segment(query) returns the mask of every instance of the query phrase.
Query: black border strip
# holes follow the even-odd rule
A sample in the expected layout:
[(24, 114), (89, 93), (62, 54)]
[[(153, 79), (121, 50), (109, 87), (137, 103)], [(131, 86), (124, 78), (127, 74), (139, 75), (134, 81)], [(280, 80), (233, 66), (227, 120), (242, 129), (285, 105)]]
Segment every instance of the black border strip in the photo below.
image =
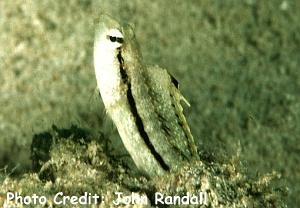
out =
[(122, 80), (126, 83), (128, 87), (127, 92), (127, 99), (129, 103), (130, 109), (135, 119), (135, 122), (138, 129), (140, 135), (143, 139), (144, 141), (151, 153), (161, 166), (166, 171), (170, 170), (169, 166), (167, 165), (161, 156), (155, 149), (155, 148), (151, 142), (149, 137), (146, 131), (145, 131), (143, 122), (139, 114), (138, 113), (135, 101), (132, 93), (131, 84), (129, 80), (128, 81), (128, 76), (126, 72), (126, 69), (124, 69), (124, 60), (121, 54), (121, 50), (120, 48), (117, 57), (120, 64), (120, 72)]

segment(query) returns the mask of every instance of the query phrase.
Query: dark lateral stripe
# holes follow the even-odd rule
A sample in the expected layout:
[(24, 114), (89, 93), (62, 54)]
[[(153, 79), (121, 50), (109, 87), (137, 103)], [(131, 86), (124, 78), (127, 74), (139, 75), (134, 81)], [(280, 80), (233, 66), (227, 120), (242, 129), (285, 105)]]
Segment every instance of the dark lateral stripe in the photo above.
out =
[(170, 169), (168, 165), (165, 163), (163, 159), (160, 155), (155, 149), (150, 140), (147, 133), (145, 131), (144, 126), (142, 120), (137, 111), (137, 110), (134, 98), (133, 97), (131, 89), (131, 84), (129, 83), (128, 82), (127, 99), (128, 99), (131, 111), (135, 118), (136, 125), (140, 134), (148, 148), (150, 149), (151, 153), (159, 163), (164, 170), (168, 170)]
[(128, 77), (126, 73), (126, 70), (125, 72), (123, 65), (124, 67), (124, 60), (121, 54), (121, 50), (120, 48), (117, 56), (117, 58), (120, 64), (120, 71), (121, 77), (125, 84), (126, 83), (128, 82)]
[(124, 68), (124, 60), (121, 54), (121, 50), (119, 50), (117, 57), (120, 64), (120, 72), (122, 80), (126, 83), (128, 87), (127, 92), (127, 98), (129, 103), (130, 109), (135, 119), (135, 122), (138, 129), (140, 135), (144, 141), (151, 153), (161, 166), (164, 170), (168, 171), (170, 169), (161, 156), (155, 149), (151, 142), (149, 137), (144, 128), (144, 125), (142, 120), (139, 114), (138, 113), (135, 101), (132, 94), (131, 84), (128, 80), (128, 76)]

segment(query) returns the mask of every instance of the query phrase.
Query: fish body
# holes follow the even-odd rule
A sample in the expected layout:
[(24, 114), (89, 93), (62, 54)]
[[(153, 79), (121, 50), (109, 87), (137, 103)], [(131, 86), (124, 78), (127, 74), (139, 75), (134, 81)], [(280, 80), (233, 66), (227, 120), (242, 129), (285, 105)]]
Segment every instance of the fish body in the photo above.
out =
[(183, 113), (182, 107), (180, 103), (183, 98), (178, 88), (178, 83), (166, 70), (156, 66), (147, 66), (143, 63), (142, 56), (135, 38), (133, 29), (128, 25), (122, 25), (111, 17), (103, 15), (96, 27), (94, 47), (94, 59), (95, 73), (99, 90), (105, 107), (108, 114), (116, 126), (123, 143), (139, 170), (149, 177), (165, 174), (165, 172), (175, 168), (182, 162), (191, 160), (198, 157), (195, 143), (189, 127)]

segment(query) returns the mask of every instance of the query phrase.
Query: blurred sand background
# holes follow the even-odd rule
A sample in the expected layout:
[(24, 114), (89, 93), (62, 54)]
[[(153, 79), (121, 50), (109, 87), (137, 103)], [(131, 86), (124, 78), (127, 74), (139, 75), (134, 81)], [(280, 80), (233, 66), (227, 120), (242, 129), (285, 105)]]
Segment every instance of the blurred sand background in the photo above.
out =
[(183, 93), (191, 104), (191, 108), (185, 110), (196, 141), (202, 154), (211, 156), (218, 160), (226, 160), (241, 150), (241, 162), (245, 164), (250, 175), (255, 177), (257, 173), (266, 173), (274, 170), (282, 174), (290, 191), (288, 199), (289, 208), (299, 204), (300, 184), (300, 141), (300, 24), (300, 1), (293, 0), (256, 1), (252, 0), (239, 1), (197, 0), (181, 1), (177, 0), (153, 1), (132, 0), (128, 1), (114, 0), (92, 0), (40, 1), (5, 0), (0, 2), (0, 167), (7, 172), (15, 168), (19, 171), (27, 171), (30, 166), (30, 146), (33, 135), (51, 129), (53, 124), (63, 129), (75, 125), (86, 129), (93, 134), (105, 134), (107, 138), (116, 136), (116, 131), (105, 117), (103, 106), (95, 91), (96, 83), (94, 77), (92, 55), (94, 28), (94, 20), (102, 11), (134, 25), (145, 63), (156, 64), (169, 70), (179, 81)]

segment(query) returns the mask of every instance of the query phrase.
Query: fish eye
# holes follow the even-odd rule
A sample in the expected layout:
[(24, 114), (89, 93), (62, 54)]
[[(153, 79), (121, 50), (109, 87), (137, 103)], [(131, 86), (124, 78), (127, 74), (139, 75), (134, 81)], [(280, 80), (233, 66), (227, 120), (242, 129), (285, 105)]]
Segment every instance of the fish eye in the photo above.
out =
[(112, 36), (108, 36), (107, 38), (112, 42), (116, 42), (116, 37)]
[(112, 42), (117, 42), (121, 44), (124, 42), (123, 38), (121, 37), (117, 37), (108, 35), (107, 38), (108, 39)]

